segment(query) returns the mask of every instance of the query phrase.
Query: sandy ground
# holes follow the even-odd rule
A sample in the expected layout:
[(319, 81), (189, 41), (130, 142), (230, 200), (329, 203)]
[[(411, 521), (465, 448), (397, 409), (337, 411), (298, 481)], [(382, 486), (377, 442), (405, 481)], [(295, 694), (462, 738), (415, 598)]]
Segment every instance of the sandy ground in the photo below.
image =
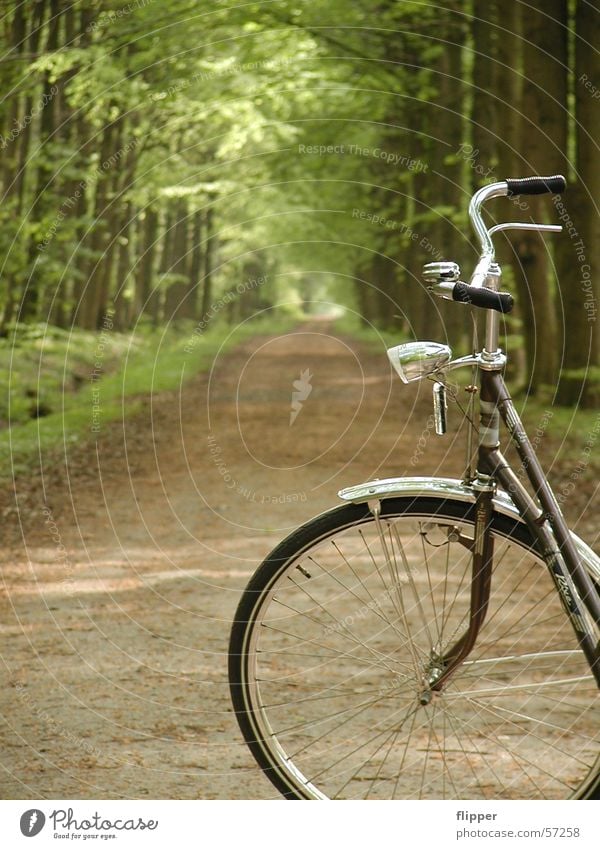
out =
[[(193, 378), (179, 391), (147, 399), (143, 412), (121, 424), (103, 425), (99, 436), (85, 446), (68, 444), (68, 450), (17, 483), (17, 497), (4, 493), (5, 543), (2, 556), (1, 616), (2, 702), (0, 794), (5, 798), (139, 798), (210, 799), (273, 798), (277, 796), (250, 756), (238, 730), (229, 700), (226, 660), (230, 623), (241, 592), (257, 565), (279, 539), (304, 520), (337, 503), (336, 492), (345, 485), (394, 474), (461, 474), (463, 455), (459, 413), (451, 411), (451, 433), (439, 440), (426, 427), (431, 410), (428, 386), (404, 387), (389, 369), (383, 345), (377, 352), (332, 334), (328, 324), (314, 321), (284, 336), (257, 338), (216, 359), (209, 373)], [(593, 544), (596, 530), (589, 482), (571, 500), (570, 509)], [(291, 425), (293, 383), (312, 386)]]

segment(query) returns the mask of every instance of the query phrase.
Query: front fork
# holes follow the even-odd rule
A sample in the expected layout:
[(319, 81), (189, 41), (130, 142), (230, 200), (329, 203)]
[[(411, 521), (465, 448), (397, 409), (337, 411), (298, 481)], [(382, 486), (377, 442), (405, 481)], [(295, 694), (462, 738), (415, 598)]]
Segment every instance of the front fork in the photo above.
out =
[[(441, 691), (451, 676), (470, 653), (473, 648), (486, 617), (489, 603), (492, 577), (494, 542), (491, 530), (495, 484), (494, 478), (479, 471), (471, 486), (476, 492), (474, 536), (472, 540), (461, 536), (458, 541), (467, 546), (472, 552), (472, 567), (469, 621), (467, 630), (451, 648), (435, 663), (434, 668), (427, 681), (428, 687), (422, 694), (420, 703), (425, 704), (431, 699), (432, 693)], [(490, 398), (486, 386), (482, 385), (480, 404), (481, 416), (479, 432), (479, 467), (481, 467), (481, 454), (493, 447), (497, 448), (499, 440), (499, 428), (500, 418), (496, 403)]]
[(493, 561), (494, 540), (491, 533), (494, 487), (492, 481), (480, 475), (477, 483), (473, 485), (477, 490), (475, 509), (476, 513), (474, 536), (473, 541), (463, 536), (458, 540), (472, 550), (472, 573), (469, 624), (467, 630), (457, 642), (445, 653), (428, 679), (429, 689), (424, 690), (421, 697), (421, 703), (426, 704), (430, 701), (432, 692), (440, 692), (453, 673), (470, 653), (475, 644), (477, 637), (486, 617), (490, 595)]

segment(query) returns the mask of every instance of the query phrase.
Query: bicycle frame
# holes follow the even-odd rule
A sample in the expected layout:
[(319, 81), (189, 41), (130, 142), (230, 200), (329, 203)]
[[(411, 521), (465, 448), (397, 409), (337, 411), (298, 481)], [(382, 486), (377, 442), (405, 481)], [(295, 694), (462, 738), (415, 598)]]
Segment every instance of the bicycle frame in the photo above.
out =
[[(488, 476), (493, 491), (493, 482), (498, 481), (513, 500), (531, 532), (547, 565), (566, 612), (598, 685), (600, 688), (600, 643), (587, 625), (581, 609), (583, 603), (596, 628), (600, 628), (600, 594), (584, 567), (580, 556), (553, 492), (546, 478), (516, 410), (500, 372), (481, 370), (481, 391), (483, 436), (480, 441), (478, 456), (478, 472)], [(499, 415), (507, 428), (539, 505), (533, 500), (499, 449), (497, 441), (497, 421)], [(476, 542), (479, 534), (485, 539), (490, 536), (484, 523), (485, 516), (478, 511), (475, 534)], [(472, 591), (481, 593), (481, 587), (474, 587)], [(483, 503), (484, 489), (478, 500)]]

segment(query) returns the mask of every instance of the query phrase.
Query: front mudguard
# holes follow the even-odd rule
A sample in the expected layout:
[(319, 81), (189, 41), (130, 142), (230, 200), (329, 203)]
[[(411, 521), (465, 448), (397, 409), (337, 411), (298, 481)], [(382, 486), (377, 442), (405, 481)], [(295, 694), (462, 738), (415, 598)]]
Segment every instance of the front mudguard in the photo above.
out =
[[(475, 503), (476, 493), (472, 486), (458, 479), (421, 477), (391, 478), (371, 481), (342, 489), (338, 494), (343, 501), (358, 503), (374, 502), (397, 497), (439, 497), (445, 499)], [(572, 532), (572, 537), (582, 561), (595, 581), (600, 581), (600, 557), (582, 540)], [(498, 513), (525, 524), (515, 504), (505, 491), (497, 491), (493, 497), (494, 510)]]

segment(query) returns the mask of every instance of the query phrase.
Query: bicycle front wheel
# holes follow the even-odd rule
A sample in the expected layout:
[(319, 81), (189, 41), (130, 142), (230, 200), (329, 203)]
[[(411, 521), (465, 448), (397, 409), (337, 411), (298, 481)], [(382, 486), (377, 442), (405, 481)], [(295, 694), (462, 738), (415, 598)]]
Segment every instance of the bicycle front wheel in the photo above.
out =
[(491, 597), (487, 617), (471, 653), (440, 693), (422, 705), (423, 686), (445, 653), (466, 629), (469, 618), (471, 561), (468, 539), (473, 537), (474, 508), (471, 503), (426, 497), (384, 500), (378, 522), (365, 504), (346, 504), (313, 520), (285, 539), (260, 566), (241, 599), (232, 630), (230, 650), (230, 684), (239, 725), (259, 765), (285, 798), (485, 799), (598, 798), (599, 713), (597, 687), (574, 636), (544, 562), (539, 557), (525, 525), (495, 513), (492, 528), (495, 544)]

